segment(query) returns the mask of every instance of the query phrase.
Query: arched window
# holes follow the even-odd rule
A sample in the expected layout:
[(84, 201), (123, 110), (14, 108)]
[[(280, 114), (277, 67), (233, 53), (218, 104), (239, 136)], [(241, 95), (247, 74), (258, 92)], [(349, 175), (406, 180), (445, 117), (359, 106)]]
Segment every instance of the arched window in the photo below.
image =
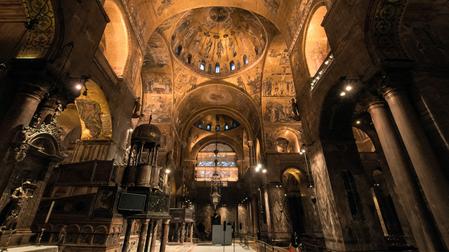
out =
[(192, 55), (190, 54), (188, 54), (187, 59), (187, 63), (190, 64), (192, 63)]
[(216, 63), (215, 68), (215, 73), (218, 73), (216, 74), (220, 73), (220, 64), (218, 63)]
[(127, 61), (129, 52), (128, 39), (128, 33), (126, 25), (125, 19), (121, 10), (117, 3), (113, 0), (106, 0), (104, 4), (104, 8), (110, 20), (105, 29), (102, 40), (103, 48), (103, 52), (110, 65), (114, 71), (118, 75), (122, 75)]
[(175, 50), (176, 55), (179, 56), (180, 56), (180, 55), (182, 51), (182, 45), (178, 45)]
[(205, 71), (205, 62), (203, 61), (201, 61), (199, 67), (199, 68), (201, 71)]
[(310, 20), (307, 30), (305, 44), (305, 54), (306, 60), (310, 75), (314, 76), (327, 57), (330, 51), (328, 40), (323, 26), (321, 25), (327, 12), (326, 6), (321, 6), (315, 11)]
[(231, 61), (230, 64), (230, 70), (233, 71), (235, 70), (235, 66), (234, 61)]
[[(216, 170), (219, 175), (222, 182), (233, 182), (238, 181), (238, 176), (237, 155), (235, 151), (229, 145), (222, 143), (217, 142), (209, 144), (202, 148), (197, 155), (197, 164), (195, 168), (195, 181), (211, 181), (214, 173)], [(219, 152), (215, 153), (216, 149)], [(217, 160), (217, 163), (214, 162)]]
[(249, 62), (247, 55), (243, 55), (243, 62), (246, 66)]

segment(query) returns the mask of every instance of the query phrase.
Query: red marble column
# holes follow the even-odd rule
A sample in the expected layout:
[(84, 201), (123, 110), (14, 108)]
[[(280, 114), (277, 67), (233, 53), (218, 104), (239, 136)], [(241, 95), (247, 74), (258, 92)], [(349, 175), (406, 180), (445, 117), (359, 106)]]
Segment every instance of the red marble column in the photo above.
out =
[(408, 164), (407, 156), (402, 147), (399, 137), (396, 133), (395, 127), (390, 117), (385, 104), (382, 102), (374, 102), (369, 105), (368, 110), (371, 116), (375, 128), (392, 176), (394, 184), (394, 188), (396, 192), (410, 226), (412, 232), (415, 239), (416, 244), (420, 251), (438, 251), (438, 244), (435, 244), (435, 234), (426, 215), (418, 185), (414, 181), (411, 169)]
[(398, 89), (392, 88), (388, 88), (384, 93), (384, 97), (387, 102), (404, 144), (412, 163), (426, 201), (447, 249), (449, 247), (449, 184), (432, 148), (412, 106), (409, 101), (404, 92)]

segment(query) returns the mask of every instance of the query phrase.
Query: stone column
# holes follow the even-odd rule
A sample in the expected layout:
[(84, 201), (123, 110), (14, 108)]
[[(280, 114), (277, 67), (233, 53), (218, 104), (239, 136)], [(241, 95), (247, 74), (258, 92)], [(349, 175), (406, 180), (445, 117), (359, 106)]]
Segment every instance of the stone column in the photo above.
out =
[(180, 242), (181, 244), (184, 243), (185, 239), (186, 228), (185, 227), (186, 224), (183, 222), (181, 223), (181, 227)]
[(374, 102), (369, 105), (368, 111), (370, 114), (380, 142), (392, 176), (394, 184), (394, 188), (398, 196), (411, 229), (417, 246), (420, 251), (438, 251), (438, 242), (435, 242), (435, 231), (430, 224), (432, 222), (426, 216), (424, 202), (421, 197), (418, 186), (414, 181), (412, 171), (408, 164), (407, 155), (403, 150), (399, 137), (396, 133), (394, 125), (383, 102)]
[(165, 220), (163, 221), (162, 232), (160, 248), (160, 252), (165, 252), (167, 243), (168, 242), (169, 228), (169, 224), (170, 220)]
[[(22, 87), (15, 97), (14, 102), (10, 107), (0, 125), (0, 162), (2, 162), (8, 149), (13, 137), (18, 129), (22, 126), (29, 126), (38, 106), (48, 90), (49, 87), (37, 85), (39, 84), (24, 83)], [(7, 185), (13, 168), (13, 165), (2, 165), (2, 175), (0, 179), (0, 193), (2, 193)]]
[(154, 223), (151, 219), (147, 228), (147, 229), (145, 245), (144, 250), (146, 252), (148, 252), (150, 247), (150, 244), (153, 232), (154, 232)]
[(446, 248), (449, 248), (449, 184), (442, 170), (422, 127), (412, 106), (404, 93), (400, 90), (392, 88), (388, 88), (384, 93), (384, 97), (388, 104), (414, 168), (426, 201), (445, 244)]
[(156, 247), (157, 235), (159, 225), (158, 224), (157, 220), (156, 220), (153, 225), (153, 229), (151, 237), (151, 241), (150, 252), (154, 252), (156, 251)]
[(265, 206), (265, 212), (267, 224), (267, 230), (268, 234), (266, 234), (270, 237), (273, 235), (271, 234), (272, 230), (271, 213), (270, 207), (268, 191), (268, 184), (263, 190), (263, 203)]
[(145, 219), (143, 220), (142, 221), (140, 231), (138, 244), (137, 251), (138, 252), (142, 252), (144, 251), (145, 243), (146, 245), (148, 227), (149, 221), (149, 219)]
[(194, 227), (194, 223), (190, 223), (189, 240), (190, 243), (193, 243), (193, 239)]
[(131, 218), (127, 219), (127, 222), (125, 235), (123, 243), (122, 252), (128, 252), (129, 244), (129, 240), (131, 235), (132, 229), (132, 225), (133, 219), (129, 219)]

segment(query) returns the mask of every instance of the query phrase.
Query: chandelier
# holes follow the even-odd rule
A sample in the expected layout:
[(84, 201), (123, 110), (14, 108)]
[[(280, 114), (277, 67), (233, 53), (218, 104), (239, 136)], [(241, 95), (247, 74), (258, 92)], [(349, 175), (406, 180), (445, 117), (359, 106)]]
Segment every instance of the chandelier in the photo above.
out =
[(212, 205), (214, 206), (214, 210), (216, 210), (219, 203), (220, 203), (221, 199), (221, 193), (220, 195), (221, 187), (221, 177), (219, 173), (218, 172), (218, 152), (219, 154), (218, 148), (218, 144), (216, 141), (216, 144), (214, 152), (215, 157), (214, 164), (214, 172), (211, 179), (211, 197)]

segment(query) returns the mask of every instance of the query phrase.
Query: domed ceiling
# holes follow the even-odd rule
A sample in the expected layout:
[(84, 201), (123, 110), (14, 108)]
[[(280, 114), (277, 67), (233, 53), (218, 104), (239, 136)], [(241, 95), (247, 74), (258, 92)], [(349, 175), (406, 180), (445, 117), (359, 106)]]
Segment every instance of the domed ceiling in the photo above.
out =
[(212, 7), (210, 8), (201, 8), (192, 10), (179, 21), (171, 37), (171, 47), (173, 54), (178, 59), (185, 65), (194, 71), (203, 75), (214, 78), (223, 78), (238, 72), (246, 68), (255, 62), (262, 56), (267, 44), (267, 35), (263, 25), (255, 15), (245, 10), (234, 8)]

